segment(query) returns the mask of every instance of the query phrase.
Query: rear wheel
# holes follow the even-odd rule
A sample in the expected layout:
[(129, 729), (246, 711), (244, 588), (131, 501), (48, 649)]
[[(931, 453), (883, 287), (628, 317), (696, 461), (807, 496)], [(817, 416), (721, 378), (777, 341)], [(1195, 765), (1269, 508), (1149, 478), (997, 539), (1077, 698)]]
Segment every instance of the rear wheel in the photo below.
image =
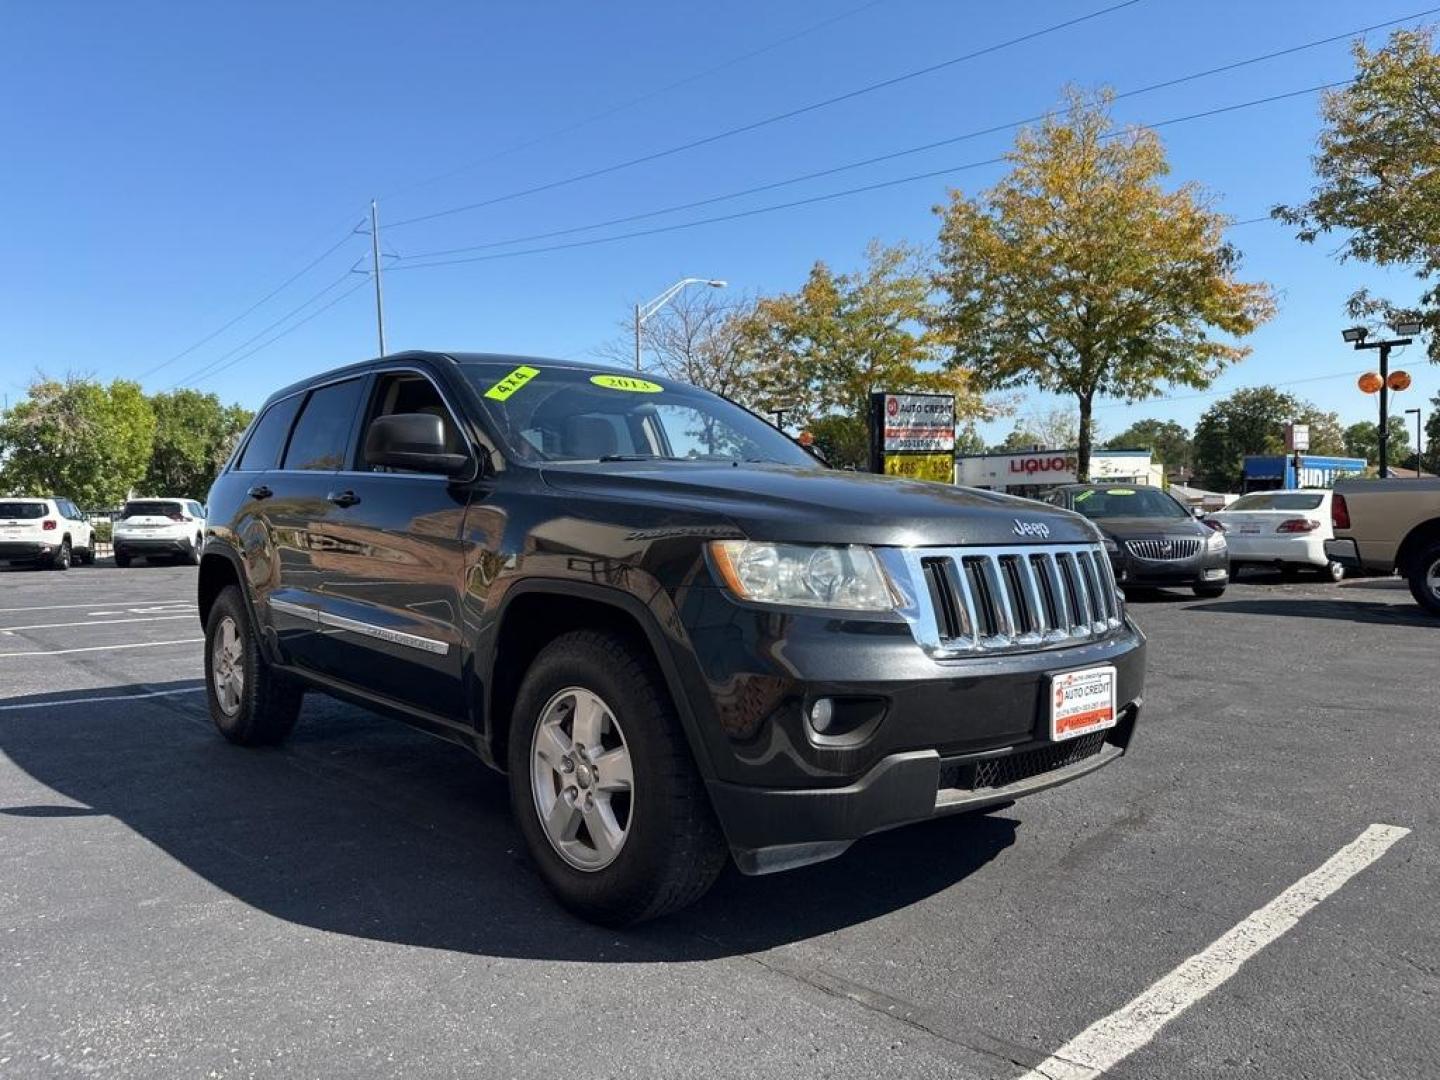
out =
[(1440, 544), (1433, 545), (1412, 562), (1408, 575), (1408, 580), (1412, 594), (1419, 605), (1433, 615), (1440, 615)]
[(1335, 583), (1341, 582), (1344, 578), (1346, 573), (1346, 569), (1343, 564), (1333, 561), (1329, 561), (1326, 566), (1318, 568), (1319, 575), (1325, 580)]
[(196, 536), (191, 540), (189, 548), (184, 554), (184, 560), (192, 565), (199, 565), (202, 555), (203, 539), (200, 534), (196, 534)]
[(695, 901), (711, 886), (728, 854), (672, 704), (648, 655), (621, 637), (597, 631), (578, 631), (563, 635), (543, 649), (527, 671), (514, 707), (508, 757), (513, 812), (541, 877), (563, 905), (583, 917), (610, 926), (629, 925), (674, 911)]
[(262, 655), (238, 587), (231, 585), (222, 590), (211, 609), (206, 626), (205, 663), (207, 694), (211, 718), (222, 735), (235, 744), (250, 746), (277, 744), (285, 739), (296, 723), (304, 692), (269, 665)]
[(72, 550), (70, 541), (66, 538), (62, 543), (60, 547), (51, 558), (51, 568), (60, 571), (67, 571), (72, 566)]

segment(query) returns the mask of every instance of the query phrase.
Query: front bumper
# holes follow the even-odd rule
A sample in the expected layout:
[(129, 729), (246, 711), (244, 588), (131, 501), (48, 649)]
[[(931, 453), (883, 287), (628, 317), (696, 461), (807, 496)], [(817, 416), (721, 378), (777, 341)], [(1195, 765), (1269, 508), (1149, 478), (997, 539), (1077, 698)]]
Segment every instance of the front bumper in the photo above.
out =
[(722, 822), (739, 870), (752, 875), (781, 871), (839, 856), (859, 838), (895, 827), (1003, 803), (1078, 779), (1115, 761), (1126, 752), (1141, 710), (1138, 697), (1122, 708), (1116, 728), (1060, 743), (1034, 743), (1000, 750), (947, 757), (934, 750), (904, 751), (884, 758), (855, 783), (837, 789), (766, 790), (713, 781), (709, 785), (711, 799)]
[(1138, 557), (1124, 550), (1109, 553), (1113, 572), (1117, 582), (1121, 587), (1212, 586), (1227, 584), (1229, 578), (1230, 553), (1225, 549), (1214, 551), (1203, 547), (1199, 554), (1184, 559), (1154, 560)]

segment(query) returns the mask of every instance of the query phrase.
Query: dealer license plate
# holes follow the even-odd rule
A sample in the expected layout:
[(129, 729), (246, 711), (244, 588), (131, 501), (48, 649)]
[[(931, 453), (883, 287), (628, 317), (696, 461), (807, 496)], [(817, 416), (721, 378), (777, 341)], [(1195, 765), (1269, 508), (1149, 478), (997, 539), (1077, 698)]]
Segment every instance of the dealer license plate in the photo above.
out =
[(1052, 675), (1050, 681), (1050, 736), (1053, 741), (1062, 741), (1113, 727), (1116, 723), (1115, 683), (1117, 670), (1112, 666), (1103, 666)]
[(1258, 535), (1262, 531), (1260, 525), (1250, 525), (1241, 525), (1238, 532), (1243, 535)]

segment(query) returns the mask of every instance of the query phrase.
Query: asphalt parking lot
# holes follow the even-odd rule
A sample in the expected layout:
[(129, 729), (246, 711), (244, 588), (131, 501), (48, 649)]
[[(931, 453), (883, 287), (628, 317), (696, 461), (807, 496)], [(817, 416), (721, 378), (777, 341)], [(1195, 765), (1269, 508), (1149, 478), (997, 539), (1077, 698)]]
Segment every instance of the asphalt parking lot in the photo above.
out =
[[(1163, 997), (1175, 1015), (1106, 1074), (1130, 1078), (1432, 1076), (1440, 1053), (1440, 795), (1439, 624), (1420, 614), (1399, 582), (1371, 579), (1331, 585), (1248, 576), (1217, 601), (1160, 593), (1131, 604), (1151, 643), (1146, 710), (1132, 752), (1109, 770), (990, 815), (945, 820), (872, 838), (831, 864), (759, 880), (730, 873), (699, 906), (628, 934), (592, 928), (554, 907), (520, 851), (501, 780), (459, 750), (347, 706), (311, 697), (293, 740), (280, 750), (240, 750), (221, 741), (205, 716), (192, 568), (100, 565), (63, 573), (0, 571), (0, 1076), (996, 1077), (1096, 1075), (1051, 1057), (1107, 1017), (1086, 1046), (1117, 1040)], [(1305, 878), (1377, 824), (1403, 828), (1325, 888)], [(1245, 922), (1280, 896), (1300, 895), (1298, 908)]]

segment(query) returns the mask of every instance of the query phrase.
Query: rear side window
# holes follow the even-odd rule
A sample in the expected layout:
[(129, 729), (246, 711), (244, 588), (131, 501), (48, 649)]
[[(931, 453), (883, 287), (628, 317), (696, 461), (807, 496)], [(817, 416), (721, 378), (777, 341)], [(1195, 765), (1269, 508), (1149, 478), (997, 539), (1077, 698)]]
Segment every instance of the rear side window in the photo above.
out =
[(360, 401), (361, 379), (352, 379), (319, 388), (311, 392), (297, 422), (284, 458), (283, 468), (295, 470), (337, 470), (342, 468), (353, 422)]
[(13, 519), (39, 519), (47, 515), (47, 504), (39, 502), (5, 501), (0, 503), (0, 518)]
[(236, 467), (239, 471), (260, 471), (276, 467), (283, 446), (301, 399), (296, 395), (275, 403), (258, 420)]

